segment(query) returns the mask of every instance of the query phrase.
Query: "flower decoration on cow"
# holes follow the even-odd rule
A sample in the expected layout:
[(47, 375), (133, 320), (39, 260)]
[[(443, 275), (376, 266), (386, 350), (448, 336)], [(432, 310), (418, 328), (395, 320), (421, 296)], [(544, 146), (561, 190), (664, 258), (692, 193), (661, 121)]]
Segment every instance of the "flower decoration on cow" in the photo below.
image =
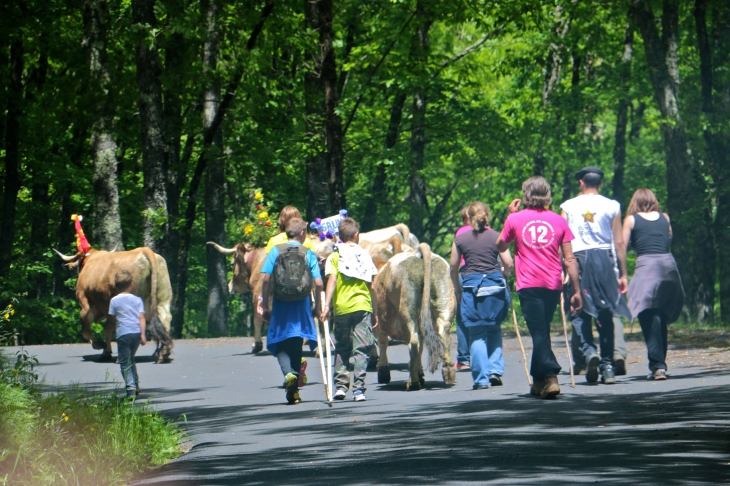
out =
[(239, 222), (244, 235), (243, 240), (256, 247), (262, 247), (266, 245), (269, 239), (278, 233), (278, 213), (272, 211), (272, 204), (265, 197), (264, 193), (259, 189), (254, 189), (251, 193), (251, 201), (249, 211), (247, 217), (243, 220)]

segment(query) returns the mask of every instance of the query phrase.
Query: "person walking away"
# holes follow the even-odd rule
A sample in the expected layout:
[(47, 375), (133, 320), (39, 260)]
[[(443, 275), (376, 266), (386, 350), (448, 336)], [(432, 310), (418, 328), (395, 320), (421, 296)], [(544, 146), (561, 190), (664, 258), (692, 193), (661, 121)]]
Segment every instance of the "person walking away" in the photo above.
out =
[[(565, 220), (548, 209), (552, 201), (551, 192), (547, 181), (539, 175), (528, 179), (522, 184), (523, 198), (513, 200), (509, 207), (509, 215), (496, 242), (498, 251), (507, 251), (511, 242), (515, 241), (516, 287), (522, 309), (533, 343), (530, 371), (533, 379), (531, 394), (544, 398), (553, 398), (561, 392), (557, 376), (561, 369), (551, 348), (550, 325), (560, 300), (560, 293), (563, 287), (560, 251), (573, 287), (573, 293), (569, 300), (571, 312), (581, 312), (582, 304), (577, 263), (572, 251), (571, 242), (574, 237)], [(521, 202), (526, 209), (520, 210)]]
[(359, 225), (353, 218), (343, 218), (339, 225), (339, 236), (341, 241), (335, 250), (327, 259), (325, 267), (325, 274), (328, 278), (323, 319), (327, 319), (330, 312), (330, 305), (334, 299), (335, 373), (334, 379), (336, 390), (333, 399), (344, 400), (350, 385), (349, 363), (351, 358), (354, 360), (352, 385), (354, 401), (366, 401), (365, 380), (369, 354), (376, 344), (372, 328), (377, 326), (376, 305), (372, 286), (377, 270), (368, 252), (359, 246)]
[[(564, 202), (561, 206), (562, 213), (575, 237), (572, 241), (572, 249), (578, 262), (584, 309), (579, 313), (571, 313), (571, 324), (580, 341), (581, 350), (586, 360), (586, 382), (597, 383), (600, 372), (602, 384), (615, 384), (616, 380), (612, 362), (614, 355), (614, 315), (623, 315), (630, 319), (630, 315), (620, 296), (627, 290), (626, 267), (626, 252), (622, 232), (620, 204), (599, 194), (604, 173), (601, 169), (592, 166), (581, 169), (574, 177), (580, 182), (581, 194), (574, 198)], [(600, 358), (593, 340), (593, 319), (595, 319), (600, 341)], [(618, 262), (619, 276), (617, 280), (614, 270), (614, 255)]]
[(624, 239), (634, 250), (637, 256), (635, 272), (628, 289), (629, 307), (632, 316), (638, 317), (647, 348), (650, 373), (648, 380), (665, 380), (667, 368), (666, 362), (668, 325), (679, 318), (684, 302), (684, 290), (674, 257), (669, 251), (672, 234), (670, 221), (667, 213), (662, 213), (656, 198), (651, 190), (645, 188), (636, 190), (630, 202), (623, 228)]
[(107, 319), (110, 324), (115, 326), (119, 362), (124, 383), (127, 397), (136, 397), (141, 391), (135, 358), (138, 347), (146, 344), (146, 323), (144, 309), (144, 304), (141, 298), (130, 293), (133, 282), (132, 274), (125, 270), (121, 270), (114, 275), (115, 288), (120, 293), (111, 299)]
[[(455, 290), (456, 298), (460, 305), (461, 320), (467, 328), (474, 390), (486, 389), (492, 386), (501, 386), (504, 370), (501, 325), (510, 307), (510, 296), (506, 281), (512, 267), (512, 259), (508, 249), (499, 252), (496, 245), (498, 233), (489, 227), (489, 208), (482, 202), (476, 201), (468, 206), (467, 213), (471, 229), (456, 236), (452, 245), (450, 261), (450, 274)], [(460, 273), (458, 267), (463, 255), (465, 263)]]
[[(303, 247), (302, 243), (306, 237), (307, 224), (301, 218), (292, 218), (287, 224), (286, 230), (288, 241), (272, 248), (267, 257), (261, 270), (263, 275), (262, 300), (263, 316), (265, 321), (270, 322), (267, 338), (267, 348), (277, 359), (285, 378), (286, 399), (289, 404), (301, 403), (298, 380), (301, 366), (303, 338), (316, 342), (316, 331), (314, 327), (313, 314), (318, 314), (321, 293), (323, 285), (315, 253)], [(312, 310), (310, 296), (313, 284), (315, 288), (315, 311)], [(269, 294), (273, 294), (272, 309), (269, 309)]]
[[(457, 301), (456, 317), (457, 327), (457, 347), (456, 370), (470, 370), (470, 358), (468, 336), (468, 329), (464, 324), (462, 317), (461, 319), (460, 301)], [(472, 230), (467, 213), (468, 205), (461, 209), (460, 214), (463, 224), (455, 233), (455, 238), (464, 233)], [(459, 270), (461, 272), (465, 263), (465, 261), (462, 254)], [(459, 274), (459, 288), (461, 288), (461, 274)]]

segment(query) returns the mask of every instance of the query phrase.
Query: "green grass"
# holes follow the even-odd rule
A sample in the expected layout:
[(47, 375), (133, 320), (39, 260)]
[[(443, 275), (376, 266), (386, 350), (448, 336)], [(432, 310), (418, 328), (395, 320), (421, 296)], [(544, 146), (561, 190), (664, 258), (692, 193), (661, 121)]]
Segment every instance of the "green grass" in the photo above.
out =
[(0, 484), (37, 485), (105, 485), (124, 484), (151, 467), (164, 464), (182, 453), (180, 445), (184, 435), (180, 428), (147, 405), (139, 402), (132, 404), (116, 397), (117, 393), (123, 396), (123, 391), (114, 389), (100, 392), (89, 392), (78, 387), (53, 393), (42, 393), (37, 386), (24, 386), (14, 383), (0, 383)]

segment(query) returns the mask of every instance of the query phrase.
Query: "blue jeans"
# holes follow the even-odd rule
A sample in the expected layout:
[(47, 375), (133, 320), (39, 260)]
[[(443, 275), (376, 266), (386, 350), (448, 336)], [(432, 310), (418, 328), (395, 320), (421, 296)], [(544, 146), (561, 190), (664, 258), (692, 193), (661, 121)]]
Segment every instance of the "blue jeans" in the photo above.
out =
[[(468, 329), (464, 324), (461, 314), (461, 305), (460, 301), (457, 301), (456, 317), (457, 327), (457, 355), (456, 359), (459, 364), (463, 364), (470, 365), (470, 353), (469, 348), (470, 344), (469, 339), (469, 333)], [(461, 274), (459, 277), (460, 285), (462, 281)]]
[(141, 333), (130, 333), (117, 337), (117, 344), (118, 358), (125, 386), (127, 391), (132, 391), (139, 387), (139, 380), (136, 367), (135, 359), (135, 355), (140, 344), (141, 338)]
[(471, 357), (471, 371), (473, 379), (475, 385), (487, 386), (490, 384), (489, 377), (492, 374), (501, 376), (504, 371), (504, 360), (502, 350), (502, 335), (501, 326), (496, 325), (473, 326), (468, 328), (468, 334)]

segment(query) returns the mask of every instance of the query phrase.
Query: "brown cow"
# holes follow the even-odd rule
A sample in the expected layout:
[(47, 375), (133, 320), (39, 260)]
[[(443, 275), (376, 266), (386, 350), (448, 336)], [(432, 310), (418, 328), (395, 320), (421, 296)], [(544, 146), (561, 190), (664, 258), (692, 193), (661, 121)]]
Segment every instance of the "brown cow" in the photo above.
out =
[(70, 257), (55, 251), (70, 267), (80, 265), (80, 270), (76, 286), (76, 295), (81, 308), (80, 315), (82, 322), (82, 336), (93, 344), (94, 349), (104, 349), (101, 358), (106, 361), (112, 357), (111, 338), (114, 327), (106, 321), (104, 325), (105, 343), (93, 342), (91, 323), (105, 321), (107, 317), (111, 298), (118, 293), (114, 284), (114, 276), (118, 271), (127, 270), (132, 274), (133, 282), (131, 293), (140, 297), (144, 302), (145, 314), (150, 332), (157, 343), (156, 355), (159, 363), (169, 361), (173, 343), (169, 333), (171, 317), (170, 308), (172, 293), (166, 262), (163, 257), (153, 252), (150, 248), (144, 247), (128, 251), (114, 252), (91, 250), (85, 255), (81, 251)]
[(419, 390), (425, 383), (422, 359), (424, 343), (429, 352), (429, 369), (432, 374), (443, 360), (442, 376), (446, 384), (455, 384), (455, 370), (450, 358), (451, 335), (450, 330), (456, 307), (453, 287), (449, 275), (449, 265), (441, 256), (432, 254), (429, 245), (421, 242), (418, 252), (410, 250), (395, 256), (383, 267), (375, 282), (375, 297), (377, 301), (378, 325), (375, 329), (380, 353), (378, 368), (378, 383), (389, 383), (391, 378), (387, 353), (389, 337), (409, 344), (410, 357), (409, 364), (410, 375), (406, 386), (408, 390)]

